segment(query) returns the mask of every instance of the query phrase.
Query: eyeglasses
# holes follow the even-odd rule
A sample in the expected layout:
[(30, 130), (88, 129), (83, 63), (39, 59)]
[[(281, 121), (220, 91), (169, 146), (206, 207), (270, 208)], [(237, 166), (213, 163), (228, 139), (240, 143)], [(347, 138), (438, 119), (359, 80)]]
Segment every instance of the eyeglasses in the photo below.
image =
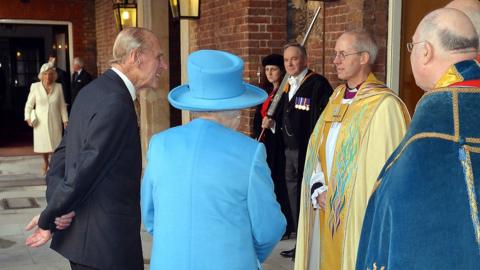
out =
[(415, 44), (417, 44), (422, 43), (427, 41), (425, 39), (424, 41), (414, 42), (410, 42), (406, 44), (407, 50), (410, 54), (411, 53)]
[(341, 61), (344, 61), (347, 56), (353, 55), (360, 54), (366, 51), (361, 51), (345, 54), (345, 52), (344, 51), (340, 51), (335, 54), (334, 59), (338, 57)]

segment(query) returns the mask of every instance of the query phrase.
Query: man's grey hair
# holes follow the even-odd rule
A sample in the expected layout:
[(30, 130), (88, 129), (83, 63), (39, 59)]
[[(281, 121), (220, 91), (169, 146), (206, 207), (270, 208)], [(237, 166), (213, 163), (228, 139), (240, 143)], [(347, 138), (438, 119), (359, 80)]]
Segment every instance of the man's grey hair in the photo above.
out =
[(75, 64), (82, 68), (84, 67), (84, 61), (79, 57), (75, 57), (73, 61), (73, 64)]
[(375, 63), (377, 55), (378, 55), (378, 47), (371, 34), (365, 30), (363, 29), (355, 29), (357, 30), (353, 30), (345, 32), (345, 34), (347, 34), (351, 35), (355, 37), (355, 42), (352, 43), (354, 49), (358, 52), (365, 52), (369, 54), (369, 64), (372, 65)]
[(438, 30), (438, 35), (440, 42), (440, 44), (445, 51), (462, 51), (472, 49), (478, 50), (479, 44), (478, 35), (470, 38), (458, 35), (448, 29)]
[(287, 43), (283, 48), (283, 52), (285, 52), (285, 50), (291, 47), (293, 47), (297, 48), (300, 52), (300, 53), (305, 60), (307, 57), (307, 53), (306, 48), (302, 45), (298, 43)]
[(119, 64), (124, 63), (130, 54), (132, 50), (137, 50), (140, 52), (144, 52), (150, 45), (149, 34), (153, 34), (151, 31), (145, 28), (131, 27), (123, 30), (118, 34), (115, 40), (113, 48), (113, 59), (109, 62), (112, 64), (114, 63)]
[(460, 52), (473, 49), (478, 50), (479, 45), (479, 41), (478, 34), (470, 37), (460, 35), (450, 29), (444, 27), (440, 29), (438, 21), (442, 18), (434, 11), (431, 14), (426, 16), (422, 22), (422, 28), (420, 32), (420, 36), (422, 40), (429, 40), (435, 36), (438, 38), (438, 42), (440, 46), (444, 51), (451, 52)]

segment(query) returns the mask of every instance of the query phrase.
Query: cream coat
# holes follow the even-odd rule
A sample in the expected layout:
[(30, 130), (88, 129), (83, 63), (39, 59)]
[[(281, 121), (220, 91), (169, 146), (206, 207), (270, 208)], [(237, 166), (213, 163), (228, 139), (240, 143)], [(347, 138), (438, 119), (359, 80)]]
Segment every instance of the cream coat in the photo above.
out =
[(68, 121), (67, 111), (61, 84), (55, 83), (53, 85), (51, 93), (48, 95), (41, 82), (31, 84), (30, 92), (25, 107), (25, 114), (24, 118), (26, 121), (31, 119), (32, 110), (35, 110), (36, 118), (36, 122), (34, 126), (34, 152), (39, 153), (49, 153), (54, 151), (61, 141), (63, 124)]

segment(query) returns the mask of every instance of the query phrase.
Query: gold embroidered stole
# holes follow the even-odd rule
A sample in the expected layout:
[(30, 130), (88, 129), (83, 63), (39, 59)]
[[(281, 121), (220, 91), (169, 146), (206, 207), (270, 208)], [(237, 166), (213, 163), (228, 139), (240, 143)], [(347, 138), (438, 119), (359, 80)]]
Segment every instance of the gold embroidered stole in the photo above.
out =
[[(310, 201), (310, 177), (319, 161), (325, 176), (325, 181), (328, 186), (327, 197), (327, 203), (325, 211), (320, 211), (320, 225), (321, 269), (341, 269), (343, 243), (344, 241), (346, 219), (348, 218), (349, 200), (355, 180), (356, 155), (366, 129), (378, 104), (386, 95), (379, 94), (393, 93), (374, 77), (372, 73), (360, 88), (351, 104), (341, 104), (346, 88), (345, 84), (336, 88), (327, 106), (321, 116), (309, 141), (305, 166), (302, 189), (302, 219), (299, 230), (305, 230), (299, 233), (298, 245), (301, 245), (302, 253), (297, 256), (296, 269), (308, 270), (309, 255), (311, 242), (312, 237), (320, 237), (311, 235), (313, 230), (314, 218), (313, 208)], [(335, 149), (335, 154), (330, 178), (327, 176), (325, 150), (327, 138), (332, 122), (342, 122)]]

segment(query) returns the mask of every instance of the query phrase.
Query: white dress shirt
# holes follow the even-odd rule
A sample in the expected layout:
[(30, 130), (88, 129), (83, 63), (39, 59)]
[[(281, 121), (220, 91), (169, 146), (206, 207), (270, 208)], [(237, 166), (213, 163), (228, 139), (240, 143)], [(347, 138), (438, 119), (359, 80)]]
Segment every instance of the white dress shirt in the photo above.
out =
[(131, 95), (133, 101), (137, 100), (136, 99), (136, 90), (133, 84), (128, 78), (128, 77), (119, 70), (113, 67), (111, 69), (120, 76), (120, 77), (123, 81), (127, 87), (127, 88)]
[(308, 69), (306, 68), (296, 76), (291, 76), (288, 78), (288, 82), (290, 86), (288, 93), (289, 101), (291, 100), (299, 88), (308, 71)]

